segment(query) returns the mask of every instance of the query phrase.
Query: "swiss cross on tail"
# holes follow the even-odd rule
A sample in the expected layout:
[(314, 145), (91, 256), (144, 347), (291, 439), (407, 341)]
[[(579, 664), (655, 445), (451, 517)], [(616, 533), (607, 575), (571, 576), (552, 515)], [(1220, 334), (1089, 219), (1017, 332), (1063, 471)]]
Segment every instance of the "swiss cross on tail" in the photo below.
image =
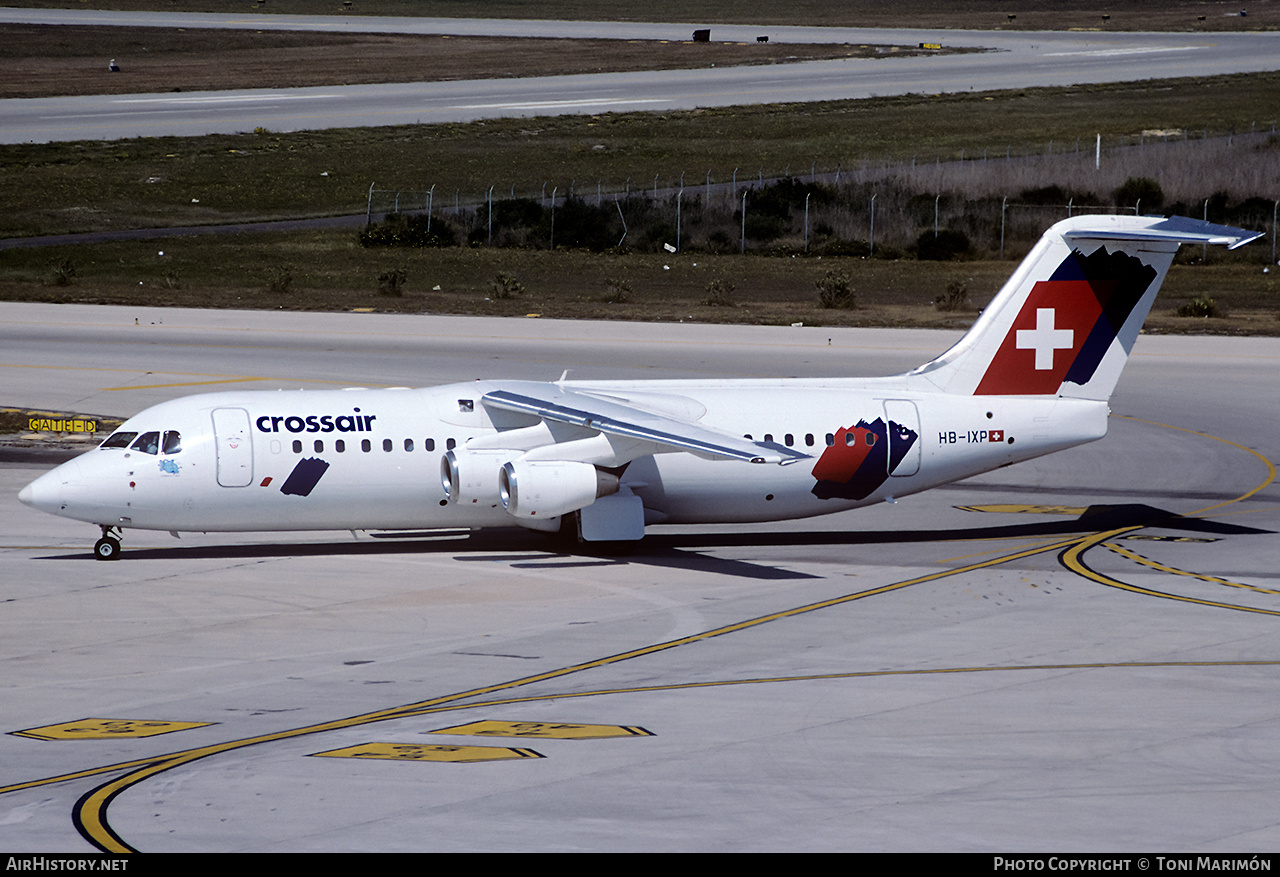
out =
[(1088, 257), (1074, 249), (1047, 280), (1036, 282), (976, 389), (975, 395), (1055, 394), (1064, 382), (1082, 385), (1088, 382), (1132, 311), (1156, 277), (1157, 271), (1137, 258), (1122, 252), (1109, 253), (1101, 246)]

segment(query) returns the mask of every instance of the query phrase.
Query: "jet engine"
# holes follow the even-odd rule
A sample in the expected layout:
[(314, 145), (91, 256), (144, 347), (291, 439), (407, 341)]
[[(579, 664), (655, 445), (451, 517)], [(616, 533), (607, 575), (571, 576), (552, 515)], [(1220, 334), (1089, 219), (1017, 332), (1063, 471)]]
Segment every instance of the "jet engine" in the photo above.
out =
[(517, 459), (503, 465), (498, 476), (498, 491), (503, 506), (507, 512), (518, 518), (542, 518), (562, 515), (590, 505), (598, 498), (616, 493), (621, 489), (618, 476), (602, 471), (590, 463), (570, 461), (533, 461)]
[(512, 451), (472, 451), (459, 447), (446, 452), (441, 459), (440, 471), (442, 488), (447, 499), (451, 502), (461, 504), (483, 504), (496, 507), (499, 502), (499, 473), (504, 462), (511, 457)]

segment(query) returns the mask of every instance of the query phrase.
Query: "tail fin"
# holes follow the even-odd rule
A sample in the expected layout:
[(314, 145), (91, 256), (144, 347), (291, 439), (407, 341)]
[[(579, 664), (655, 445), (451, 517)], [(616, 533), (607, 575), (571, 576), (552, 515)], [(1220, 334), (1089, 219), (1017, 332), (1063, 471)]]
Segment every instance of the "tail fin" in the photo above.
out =
[(942, 356), (912, 372), (945, 392), (967, 395), (1053, 395), (1098, 400), (1108, 399), (1180, 244), (1185, 243), (1224, 244), (1233, 249), (1261, 236), (1244, 230), (1183, 218), (1088, 215), (1068, 219), (1051, 226), (968, 333)]

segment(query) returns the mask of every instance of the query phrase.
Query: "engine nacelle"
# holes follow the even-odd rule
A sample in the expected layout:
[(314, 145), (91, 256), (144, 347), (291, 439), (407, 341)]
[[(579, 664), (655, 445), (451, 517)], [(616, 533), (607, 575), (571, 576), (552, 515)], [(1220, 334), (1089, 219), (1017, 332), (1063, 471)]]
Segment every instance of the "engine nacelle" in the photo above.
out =
[(498, 486), (501, 503), (508, 513), (519, 518), (541, 518), (557, 516), (578, 510), (593, 503), (597, 498), (619, 492), (620, 482), (617, 476), (600, 470), (590, 463), (566, 461), (531, 461), (519, 459), (506, 463), (499, 472)]
[(504, 462), (511, 457), (512, 451), (471, 451), (464, 448), (456, 448), (446, 452), (441, 459), (440, 470), (441, 484), (446, 497), (450, 502), (462, 504), (483, 504), (496, 507), (499, 503), (499, 473)]

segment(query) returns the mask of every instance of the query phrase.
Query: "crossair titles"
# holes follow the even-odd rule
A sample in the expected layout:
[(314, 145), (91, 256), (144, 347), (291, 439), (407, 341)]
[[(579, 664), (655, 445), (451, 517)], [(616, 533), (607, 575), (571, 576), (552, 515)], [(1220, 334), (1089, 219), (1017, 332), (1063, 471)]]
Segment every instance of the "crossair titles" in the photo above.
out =
[(259, 416), (255, 421), (255, 426), (260, 432), (269, 433), (289, 432), (296, 433), (365, 432), (371, 432), (376, 415), (362, 415), (359, 408), (355, 408), (353, 414), (335, 415), (275, 416), (267, 415)]

